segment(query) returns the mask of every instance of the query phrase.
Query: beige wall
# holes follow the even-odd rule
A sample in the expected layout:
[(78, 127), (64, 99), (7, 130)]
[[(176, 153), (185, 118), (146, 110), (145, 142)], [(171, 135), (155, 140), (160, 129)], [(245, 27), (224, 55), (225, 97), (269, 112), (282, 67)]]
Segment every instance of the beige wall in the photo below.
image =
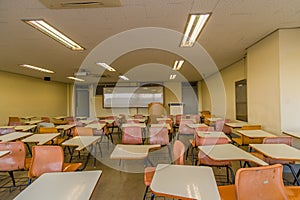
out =
[(279, 86), (280, 88), (279, 59), (279, 36), (278, 32), (273, 33), (273, 34), (254, 45), (247, 50), (247, 78), (248, 100), (248, 121), (251, 123), (258, 123), (263, 125), (263, 129), (276, 133), (280, 133), (280, 93)]
[(20, 117), (25, 116), (47, 116), (52, 117), (62, 115), (67, 115), (68, 108), (67, 97), (67, 84), (60, 83), (49, 81), (51, 82), (47, 82), (43, 80), (20, 75), (0, 71), (0, 78), (1, 82), (0, 87), (1, 94), (0, 103), (0, 124), (5, 126), (8, 122), (8, 116), (16, 116)]
[(280, 76), (281, 108), (281, 130), (300, 130), (300, 91), (299, 93), (300, 80), (300, 29), (288, 29), (286, 30), (280, 30), (279, 33), (280, 40), (279, 41), (280, 53), (279, 51), (280, 65)]
[[(226, 68), (219, 73), (221, 74), (216, 74), (212, 76), (207, 78), (206, 81), (201, 81), (201, 85), (202, 91), (201, 90), (202, 98), (202, 110), (212, 110), (211, 107), (211, 96), (208, 89), (207, 84), (207, 83), (211, 84), (214, 82), (211, 80), (216, 79), (217, 76), (221, 75), (224, 86), (226, 98), (225, 96), (225, 104), (222, 105), (226, 106), (226, 109), (225, 118), (232, 119), (230, 120), (235, 120), (235, 82), (239, 80), (245, 79), (246, 75), (245, 68), (246, 70), (246, 64), (244, 60), (245, 59), (243, 59)], [(219, 114), (211, 113), (217, 115)]]

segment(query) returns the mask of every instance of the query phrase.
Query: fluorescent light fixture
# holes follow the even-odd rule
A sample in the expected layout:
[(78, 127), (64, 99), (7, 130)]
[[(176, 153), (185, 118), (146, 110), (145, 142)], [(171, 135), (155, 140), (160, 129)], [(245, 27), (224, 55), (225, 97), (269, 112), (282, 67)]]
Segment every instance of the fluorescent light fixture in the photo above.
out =
[(96, 63), (96, 64), (110, 71), (116, 71), (116, 70), (107, 64), (105, 63), (101, 63), (100, 62)]
[(176, 78), (176, 74), (170, 75), (170, 78), (168, 79), (173, 80)]
[(86, 80), (84, 80), (79, 78), (73, 77), (68, 77), (66, 78), (70, 79), (82, 82)]
[(42, 19), (31, 19), (27, 20), (21, 20), (23, 21), (29, 25), (30, 25), (48, 36), (64, 45), (72, 50), (77, 51), (84, 50), (84, 48), (66, 36), (55, 28), (50, 25), (45, 21)]
[(19, 66), (29, 68), (35, 70), (47, 73), (56, 73), (53, 71), (42, 68), (30, 65), (26, 64), (22, 64)]
[(192, 47), (196, 41), (204, 27), (211, 14), (212, 13), (207, 13), (205, 14), (190, 14), (189, 17), (188, 22), (186, 26), (184, 34), (181, 42), (180, 47)]
[(125, 77), (127, 76), (121, 75), (118, 77), (124, 80), (129, 80), (129, 78)]
[(174, 63), (173, 70), (177, 70), (176, 71), (180, 70), (184, 62), (184, 60), (176, 60)]

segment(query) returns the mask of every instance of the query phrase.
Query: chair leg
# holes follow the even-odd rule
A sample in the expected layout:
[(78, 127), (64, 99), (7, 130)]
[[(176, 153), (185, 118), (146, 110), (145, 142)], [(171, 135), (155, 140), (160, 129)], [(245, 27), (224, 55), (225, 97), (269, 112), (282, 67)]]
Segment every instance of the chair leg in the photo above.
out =
[(150, 186), (146, 186), (145, 192), (144, 193), (143, 200), (147, 199), (146, 198), (146, 195), (148, 191), (149, 187)]
[(14, 176), (13, 171), (10, 171), (8, 172), (12, 180), (14, 188), (15, 187), (16, 187)]
[(167, 144), (168, 151), (169, 153), (170, 163), (172, 163), (172, 152), (170, 144)]
[(155, 195), (152, 193), (151, 196), (151, 200), (154, 200)]

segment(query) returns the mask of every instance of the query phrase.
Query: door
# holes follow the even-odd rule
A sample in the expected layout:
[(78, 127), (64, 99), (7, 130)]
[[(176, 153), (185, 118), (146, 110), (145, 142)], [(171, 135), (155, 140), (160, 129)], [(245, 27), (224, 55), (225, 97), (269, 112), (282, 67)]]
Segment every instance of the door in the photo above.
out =
[(198, 97), (197, 86), (197, 82), (183, 82), (182, 85), (182, 101), (184, 105), (183, 106), (183, 114), (199, 114), (198, 107)]
[(87, 88), (83, 88), (82, 86), (80, 87), (76, 87), (75, 94), (75, 115), (78, 116), (82, 116), (89, 117), (89, 91), (87, 86)]

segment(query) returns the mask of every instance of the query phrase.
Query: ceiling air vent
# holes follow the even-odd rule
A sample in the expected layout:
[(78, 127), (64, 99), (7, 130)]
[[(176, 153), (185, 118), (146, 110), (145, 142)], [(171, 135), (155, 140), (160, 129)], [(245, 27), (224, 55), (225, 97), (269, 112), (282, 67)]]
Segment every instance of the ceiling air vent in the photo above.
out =
[(117, 7), (121, 6), (120, 0), (77, 0), (40, 0), (40, 2), (44, 4), (47, 7), (51, 9), (63, 9), (82, 8), (89, 8), (108, 7)]

